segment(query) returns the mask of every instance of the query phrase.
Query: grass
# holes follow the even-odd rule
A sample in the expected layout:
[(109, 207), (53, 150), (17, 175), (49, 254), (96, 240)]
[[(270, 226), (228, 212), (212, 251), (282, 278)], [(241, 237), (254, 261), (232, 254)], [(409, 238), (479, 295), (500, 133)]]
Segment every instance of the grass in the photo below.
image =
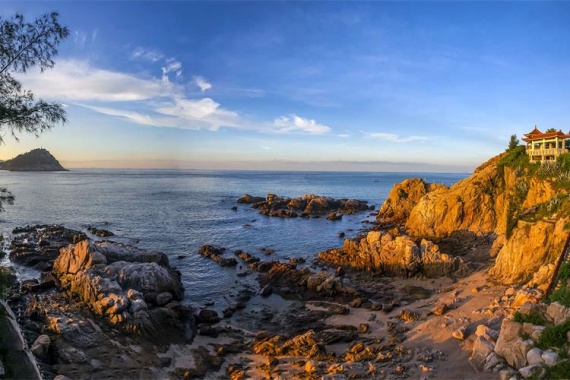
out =
[(544, 325), (546, 322), (542, 314), (537, 312), (528, 314), (523, 314), (519, 312), (515, 312), (513, 320), (516, 322), (523, 323), (531, 323), (534, 325)]
[(567, 334), (570, 329), (570, 320), (562, 324), (547, 326), (544, 330), (540, 336), (539, 340), (536, 342), (536, 346), (542, 349), (546, 349), (554, 347), (560, 348), (567, 343)]
[(567, 307), (570, 307), (570, 290), (564, 283), (564, 285), (556, 289), (548, 296), (547, 301), (548, 303), (557, 302)]
[(551, 367), (546, 367), (546, 371), (543, 378), (548, 379), (570, 379), (570, 360), (562, 360), (555, 365)]

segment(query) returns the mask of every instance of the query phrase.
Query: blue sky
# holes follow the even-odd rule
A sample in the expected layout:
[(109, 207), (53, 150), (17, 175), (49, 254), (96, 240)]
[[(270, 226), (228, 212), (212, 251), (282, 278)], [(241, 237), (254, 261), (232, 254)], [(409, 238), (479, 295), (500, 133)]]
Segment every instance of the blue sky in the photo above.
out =
[(0, 2), (0, 15), (3, 19), (20, 11), (30, 20), (52, 10), (59, 11), (61, 23), (69, 27), (72, 35), (62, 43), (54, 70), (42, 73), (32, 71), (20, 77), (25, 86), (44, 98), (61, 102), (67, 106), (69, 122), (39, 137), (22, 136), (19, 143), (8, 137), (0, 150), (2, 160), (36, 147), (46, 147), (68, 167), (170, 167), (208, 169), (345, 170), (466, 172), (506, 148), (510, 134), (522, 135), (534, 127), (570, 130), (570, 65), (570, 2), (167, 2)]

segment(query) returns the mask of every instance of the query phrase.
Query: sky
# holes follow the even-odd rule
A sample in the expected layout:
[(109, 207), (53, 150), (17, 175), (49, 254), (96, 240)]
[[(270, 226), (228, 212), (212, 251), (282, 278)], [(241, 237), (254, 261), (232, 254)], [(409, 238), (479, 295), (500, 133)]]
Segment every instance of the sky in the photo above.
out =
[(50, 11), (59, 11), (61, 23), (70, 29), (70, 36), (60, 44), (55, 67), (42, 73), (34, 69), (17, 78), (40, 98), (65, 104), (69, 122), (39, 136), (21, 135), (19, 143), (4, 132), (5, 143), (0, 148), (0, 159), (7, 159), (36, 147), (46, 148), (68, 168), (156, 168), (387, 171), (410, 172), (467, 172), (505, 149), (511, 134), (519, 136), (537, 127), (570, 130), (570, 2), (415, 1), (393, 2), (310, 2), (282, 1), (264, 2), (116, 1), (0, 2), (0, 18), (7, 19), (20, 12), (30, 21)]

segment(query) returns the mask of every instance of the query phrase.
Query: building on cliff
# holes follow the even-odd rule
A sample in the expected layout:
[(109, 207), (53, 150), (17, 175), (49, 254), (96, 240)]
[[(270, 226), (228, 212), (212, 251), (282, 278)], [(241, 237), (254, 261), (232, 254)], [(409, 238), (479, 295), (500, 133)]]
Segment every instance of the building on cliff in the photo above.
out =
[(570, 139), (570, 134), (564, 134), (561, 130), (557, 131), (543, 133), (536, 127), (530, 132), (524, 135), (525, 137), (521, 139), (526, 142), (526, 152), (529, 157), (531, 162), (538, 162), (555, 161), (557, 156), (558, 156), (569, 151), (566, 147), (565, 142), (566, 139)]

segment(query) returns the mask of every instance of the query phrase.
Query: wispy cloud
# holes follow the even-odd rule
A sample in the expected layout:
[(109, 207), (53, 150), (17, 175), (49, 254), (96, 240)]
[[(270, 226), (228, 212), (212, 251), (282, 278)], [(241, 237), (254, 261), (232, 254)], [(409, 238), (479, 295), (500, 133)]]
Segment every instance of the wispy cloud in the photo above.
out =
[[(139, 125), (161, 127), (170, 127), (193, 130), (204, 129), (215, 131), (223, 127), (267, 133), (302, 133), (314, 135), (321, 135), (330, 132), (331, 128), (314, 120), (301, 117), (296, 115), (282, 116), (272, 121), (259, 121), (250, 119), (234, 111), (227, 109), (210, 97), (190, 98), (186, 95), (187, 90), (184, 85), (169, 80), (169, 75), (180, 72), (183, 66), (174, 59), (169, 59), (161, 69), (162, 78), (147, 78), (125, 73), (97, 68), (85, 61), (73, 60), (60, 60), (54, 69), (41, 73), (37, 70), (33, 70), (19, 77), (25, 86), (33, 88), (38, 96), (61, 100), (87, 108), (99, 113), (119, 118)], [(204, 79), (201, 84), (204, 91), (211, 85)]]
[(398, 143), (410, 142), (419, 141), (424, 141), (429, 139), (424, 136), (418, 136), (414, 135), (406, 137), (402, 137), (396, 134), (379, 132), (373, 133), (367, 133), (360, 131), (369, 138), (378, 139)]
[(84, 31), (80, 30), (75, 30), (73, 33), (73, 39), (75, 43), (81, 47), (84, 47), (87, 39), (87, 35)]
[(212, 87), (211, 83), (207, 82), (203, 77), (199, 76), (194, 76), (193, 79), (194, 83), (199, 87), (202, 92), (204, 92), (212, 88)]
[(37, 70), (32, 70), (20, 78), (25, 85), (33, 89), (38, 96), (75, 101), (88, 101), (92, 100), (116, 102), (131, 101), (137, 101), (159, 97), (181, 95), (183, 90), (181, 86), (152, 78), (146, 79), (124, 73), (95, 68), (85, 61), (71, 60), (60, 60), (53, 69), (41, 73)]
[(331, 131), (330, 127), (322, 124), (318, 124), (315, 120), (303, 118), (296, 115), (292, 115), (288, 116), (282, 116), (274, 120), (273, 124), (278, 132), (285, 132), (300, 131), (312, 134), (325, 134)]
[(155, 50), (151, 49), (146, 49), (141, 47), (137, 47), (131, 54), (131, 57), (135, 59), (141, 59), (154, 63), (159, 61), (163, 59), (164, 55), (161, 53)]

